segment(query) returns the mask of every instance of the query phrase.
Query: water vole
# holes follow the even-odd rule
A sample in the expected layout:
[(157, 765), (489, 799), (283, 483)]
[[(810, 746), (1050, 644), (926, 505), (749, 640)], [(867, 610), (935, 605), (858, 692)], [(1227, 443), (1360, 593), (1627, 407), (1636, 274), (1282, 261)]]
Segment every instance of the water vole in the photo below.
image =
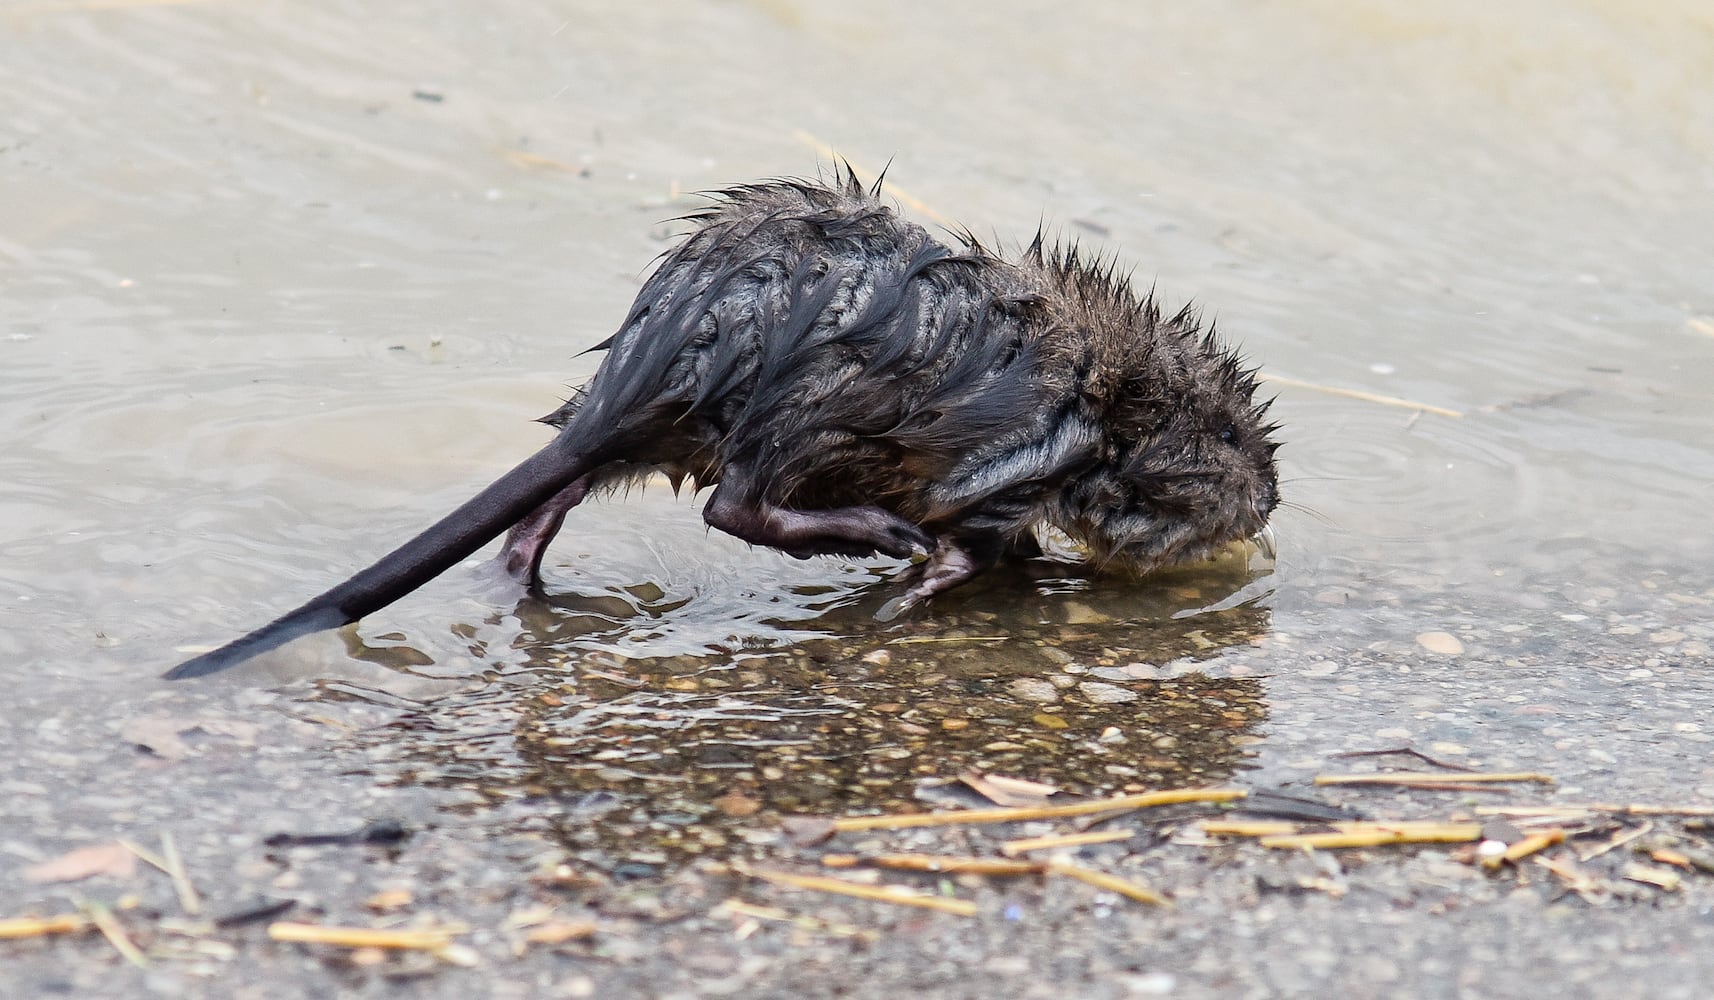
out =
[(1037, 524), (1055, 527), (1083, 545), (1091, 560), (1140, 570), (1199, 557), (1263, 528), (1278, 501), (1273, 441), (1252, 373), (1187, 308), (1169, 317), (1104, 262), (1036, 241), (1014, 259), (1004, 259), (965, 235), (952, 247), (895, 213), (846, 171), (830, 181), (778, 180), (721, 191), (647, 280), (589, 382), (545, 421), (559, 431), (550, 443), (440, 522), (348, 580), (261, 629), (173, 668), (169, 678), (211, 674), (306, 633), (351, 623), (413, 591), (509, 528), (500, 559), (517, 580), (535, 584), (544, 551), (569, 509), (588, 496), (656, 471), (713, 490), (703, 510), (710, 526), (792, 554), (928, 556), (906, 571), (893, 613), (965, 581), (1009, 552), (1029, 551)]

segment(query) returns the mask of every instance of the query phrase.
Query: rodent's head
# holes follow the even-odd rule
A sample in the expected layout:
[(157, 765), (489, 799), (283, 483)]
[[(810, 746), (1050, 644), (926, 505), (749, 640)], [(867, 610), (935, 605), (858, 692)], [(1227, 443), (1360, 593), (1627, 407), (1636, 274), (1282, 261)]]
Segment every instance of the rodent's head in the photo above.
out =
[(1147, 302), (1136, 319), (1149, 329), (1135, 331), (1129, 356), (1114, 360), (1103, 416), (1107, 455), (1077, 486), (1065, 530), (1086, 543), (1094, 560), (1140, 572), (1208, 556), (1227, 543), (1251, 537), (1263, 529), (1278, 503), (1275, 425), (1265, 419), (1271, 400), (1256, 401), (1257, 373), (1218, 341), (1212, 328), (1204, 335), (1189, 309), (1164, 322)]

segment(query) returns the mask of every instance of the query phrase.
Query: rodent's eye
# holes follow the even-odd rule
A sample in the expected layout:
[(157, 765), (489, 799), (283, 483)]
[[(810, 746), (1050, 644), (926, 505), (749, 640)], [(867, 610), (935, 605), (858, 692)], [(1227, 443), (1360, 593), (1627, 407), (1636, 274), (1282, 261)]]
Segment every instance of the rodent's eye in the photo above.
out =
[(1235, 445), (1238, 439), (1238, 435), (1235, 427), (1229, 423), (1221, 429), (1219, 434), (1220, 440), (1229, 445)]

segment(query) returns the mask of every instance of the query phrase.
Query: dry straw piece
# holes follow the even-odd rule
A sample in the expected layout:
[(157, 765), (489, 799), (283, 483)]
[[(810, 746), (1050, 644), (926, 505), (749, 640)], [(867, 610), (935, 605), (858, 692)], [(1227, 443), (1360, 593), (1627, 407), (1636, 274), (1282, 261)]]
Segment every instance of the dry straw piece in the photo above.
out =
[(977, 809), (938, 813), (920, 813), (846, 818), (835, 820), (833, 826), (836, 832), (969, 824), (996, 823), (1078, 816), (1107, 812), (1117, 813), (1151, 807), (1194, 802), (1214, 803), (1241, 800), (1247, 793), (1240, 789), (1182, 789), (1144, 793), (1056, 806), (1009, 808)]
[(974, 916), (978, 910), (977, 905), (971, 901), (924, 895), (904, 886), (870, 886), (827, 877), (799, 875), (786, 872), (767, 870), (753, 870), (748, 873), (771, 883), (852, 897), (934, 910), (961, 916)]
[(350, 948), (374, 948), (398, 950), (439, 950), (452, 943), (453, 935), (462, 932), (462, 928), (401, 929), (397, 930), (347, 927), (287, 922), (275, 922), (269, 926), (268, 932), (271, 939), (285, 942), (325, 944)]

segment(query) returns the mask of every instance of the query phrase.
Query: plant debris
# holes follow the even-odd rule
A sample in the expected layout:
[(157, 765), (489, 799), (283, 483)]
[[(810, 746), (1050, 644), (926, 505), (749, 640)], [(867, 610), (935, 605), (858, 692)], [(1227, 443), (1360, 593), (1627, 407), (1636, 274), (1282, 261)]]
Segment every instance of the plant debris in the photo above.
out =
[(41, 918), (28, 917), (0, 919), (0, 940), (85, 932), (93, 926), (87, 916), (79, 914), (62, 914), (53, 917)]
[(128, 879), (135, 873), (137, 856), (121, 842), (114, 841), (71, 850), (55, 858), (29, 866), (23, 873), (25, 880), (36, 883), (58, 883), (79, 881), (101, 875), (105, 875), (120, 879)]
[(1395, 772), (1384, 774), (1353, 774), (1317, 775), (1313, 782), (1319, 786), (1350, 785), (1383, 785), (1426, 789), (1437, 788), (1449, 788), (1466, 791), (1481, 785), (1509, 783), (1527, 783), (1554, 784), (1552, 776), (1531, 772), (1489, 773), (1472, 772), (1449, 774), (1426, 772)]
[(860, 884), (830, 877), (800, 875), (782, 871), (758, 869), (748, 872), (755, 877), (776, 884), (876, 901), (923, 908), (961, 916), (974, 916), (978, 911), (977, 905), (971, 901), (926, 895), (908, 886), (897, 885), (877, 886)]
[(1045, 863), (992, 858), (899, 854), (868, 856), (832, 854), (822, 856), (821, 862), (824, 867), (837, 868), (868, 867), (948, 874), (957, 873), (997, 876), (1042, 874), (1046, 869)]
[(934, 826), (1000, 823), (1111, 813), (1116, 814), (1158, 806), (1200, 802), (1209, 803), (1230, 802), (1244, 797), (1246, 792), (1240, 789), (1186, 789), (1153, 792), (1054, 806), (963, 810), (958, 812), (921, 813), (836, 819), (833, 824), (837, 832)]

